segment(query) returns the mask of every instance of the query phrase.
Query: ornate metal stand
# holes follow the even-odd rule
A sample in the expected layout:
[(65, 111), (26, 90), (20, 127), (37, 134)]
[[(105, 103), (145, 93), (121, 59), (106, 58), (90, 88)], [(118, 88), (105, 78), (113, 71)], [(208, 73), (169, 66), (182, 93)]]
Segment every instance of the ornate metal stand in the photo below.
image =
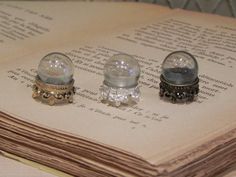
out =
[(65, 85), (56, 85), (44, 83), (38, 76), (36, 76), (35, 83), (33, 86), (33, 92), (32, 96), (34, 99), (38, 99), (45, 103), (52, 105), (59, 103), (72, 103), (73, 101), (73, 96), (75, 93), (74, 81), (72, 78), (72, 80), (69, 84)]
[(166, 98), (170, 100), (174, 103), (179, 102), (194, 101), (196, 97), (199, 92), (199, 78), (196, 79), (192, 84), (186, 85), (177, 85), (171, 84), (167, 81), (164, 79), (163, 75), (161, 75), (160, 80), (161, 80), (160, 85), (160, 97), (162, 97)]

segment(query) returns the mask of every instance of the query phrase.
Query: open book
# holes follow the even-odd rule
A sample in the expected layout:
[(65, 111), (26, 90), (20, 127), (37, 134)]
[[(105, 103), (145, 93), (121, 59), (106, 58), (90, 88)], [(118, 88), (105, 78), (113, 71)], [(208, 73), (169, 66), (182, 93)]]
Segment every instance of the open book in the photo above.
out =
[[(0, 150), (50, 167), (75, 176), (205, 176), (213, 176), (228, 168), (236, 162), (236, 54), (236, 21), (229, 18), (179, 10), (170, 10), (166, 8), (152, 5), (137, 3), (87, 3), (65, 2), (2, 2), (0, 4), (0, 43), (1, 47), (0, 72)], [(63, 52), (71, 58), (75, 67), (75, 85), (77, 89), (73, 104), (58, 106), (49, 106), (32, 99), (32, 87), (40, 59), (50, 52)], [(99, 88), (103, 81), (103, 65), (112, 56), (118, 53), (126, 53), (135, 57), (139, 62), (142, 71), (139, 83), (142, 96), (138, 104), (128, 107), (113, 107), (99, 102)], [(161, 100), (159, 96), (159, 80), (161, 63), (169, 53), (177, 50), (184, 50), (193, 54), (198, 61), (199, 66), (200, 92), (196, 101), (189, 104), (174, 104)]]

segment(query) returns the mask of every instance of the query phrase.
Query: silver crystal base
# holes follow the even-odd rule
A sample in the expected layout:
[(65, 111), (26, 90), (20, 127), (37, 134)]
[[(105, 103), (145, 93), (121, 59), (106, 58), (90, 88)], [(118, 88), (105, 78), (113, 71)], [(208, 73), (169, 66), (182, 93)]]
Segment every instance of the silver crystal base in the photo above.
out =
[(122, 104), (128, 105), (131, 104), (136, 103), (139, 101), (140, 95), (140, 91), (138, 86), (137, 86), (130, 88), (116, 88), (108, 86), (107, 85), (103, 83), (100, 88), (100, 100), (105, 103), (109, 104), (113, 106), (117, 106), (117, 107), (121, 105)]

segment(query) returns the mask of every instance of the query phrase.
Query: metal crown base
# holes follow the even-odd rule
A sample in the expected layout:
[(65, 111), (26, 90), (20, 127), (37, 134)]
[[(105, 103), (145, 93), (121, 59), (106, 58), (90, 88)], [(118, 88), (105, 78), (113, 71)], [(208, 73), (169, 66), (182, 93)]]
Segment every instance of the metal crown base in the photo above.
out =
[(37, 75), (35, 79), (35, 83), (33, 86), (33, 92), (32, 96), (34, 99), (38, 99), (44, 103), (51, 105), (57, 104), (60, 103), (72, 103), (73, 101), (73, 96), (75, 93), (74, 81), (72, 78), (72, 81), (68, 84), (64, 85), (60, 85), (48, 84), (44, 82), (43, 82)]
[(185, 85), (176, 85), (168, 83), (164, 78), (162, 74), (160, 78), (161, 81), (159, 85), (160, 85), (160, 91), (159, 93), (160, 97), (166, 98), (167, 99), (174, 103), (179, 102), (191, 102), (195, 100), (199, 91), (199, 78), (195, 78), (197, 79), (191, 84)]

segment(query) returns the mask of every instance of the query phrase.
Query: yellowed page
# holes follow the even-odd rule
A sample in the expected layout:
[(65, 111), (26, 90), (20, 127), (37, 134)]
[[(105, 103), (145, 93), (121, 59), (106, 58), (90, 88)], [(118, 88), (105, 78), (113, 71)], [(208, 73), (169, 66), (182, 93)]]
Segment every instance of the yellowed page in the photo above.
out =
[[(40, 58), (47, 53), (42, 50), (37, 53), (13, 59), (0, 66), (0, 80), (2, 84), (0, 90), (0, 109), (18, 118), (32, 122), (53, 129), (89, 139), (133, 153), (147, 159), (150, 163), (158, 164), (167, 160), (178, 154), (228, 130), (235, 128), (235, 104), (236, 94), (235, 90), (236, 78), (235, 52), (231, 40), (236, 34), (235, 29), (236, 21), (232, 19), (197, 14), (189, 12), (175, 11), (161, 19), (154, 19), (155, 13), (157, 17), (160, 13), (157, 6), (157, 11), (151, 15), (152, 17), (144, 23), (144, 21), (134, 21), (135, 25), (131, 28), (134, 17), (140, 18), (139, 13), (122, 20), (132, 23), (130, 25), (105, 35), (97, 33), (92, 42), (77, 43), (73, 42), (60, 47), (55, 47), (52, 51), (61, 51), (71, 57), (75, 65), (75, 83), (78, 88), (74, 103), (69, 105), (52, 107), (39, 103), (31, 98), (31, 86)], [(142, 73), (140, 81), (142, 96), (139, 103), (131, 107), (124, 107), (116, 108), (98, 102), (98, 90), (103, 80), (102, 70), (105, 60), (114, 54), (123, 52), (133, 55), (139, 62), (142, 67)], [(195, 55), (199, 63), (199, 76), (201, 80), (200, 85), (201, 92), (197, 101), (190, 104), (173, 104), (159, 99), (158, 87), (160, 70), (160, 65), (167, 54), (174, 50), (188, 50)], [(112, 16), (112, 6), (110, 10), (107, 16)], [(146, 15), (142, 12), (142, 19)], [(80, 31), (75, 34), (80, 36)], [(221, 39), (216, 38), (221, 34)], [(114, 27), (117, 22), (113, 21)], [(143, 11), (147, 9), (144, 5)]]
[[(72, 41), (80, 42), (85, 40), (92, 39), (97, 36), (103, 34), (112, 33), (121, 29), (149, 21), (154, 18), (158, 18), (170, 12), (170, 10), (161, 7), (155, 8), (150, 5), (131, 3), (106, 3), (98, 2), (100, 3), (66, 2), (43, 2), (35, 1), (37, 2), (1, 1), (0, 4), (0, 53), (1, 58), (0, 62), (11, 59), (15, 57), (23, 56), (28, 54), (37, 52), (43, 49), (49, 51), (58, 46), (72, 43)], [(144, 15), (138, 12), (146, 8), (147, 13)], [(156, 16), (156, 11), (159, 10), (158, 16)]]

